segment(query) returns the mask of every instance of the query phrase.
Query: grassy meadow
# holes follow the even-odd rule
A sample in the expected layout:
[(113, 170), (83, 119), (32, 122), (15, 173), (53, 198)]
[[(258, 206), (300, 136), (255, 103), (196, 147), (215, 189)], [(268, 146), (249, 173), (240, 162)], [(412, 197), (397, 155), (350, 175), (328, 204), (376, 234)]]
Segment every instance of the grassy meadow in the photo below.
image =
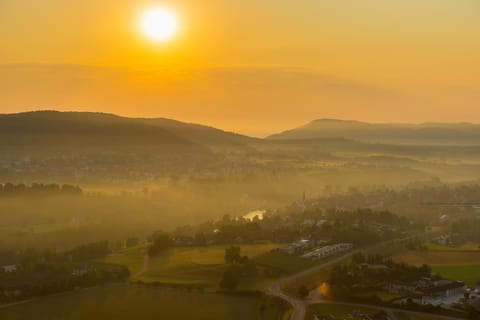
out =
[(262, 265), (274, 268), (286, 273), (293, 273), (301, 271), (316, 264), (315, 262), (309, 259), (305, 259), (295, 256), (279, 251), (270, 251), (256, 257), (255, 261), (261, 265)]
[[(224, 256), (225, 250), (228, 246), (222, 245), (220, 246), (192, 247), (179, 247), (173, 248), (158, 256), (150, 259), (147, 269), (138, 279), (147, 282), (154, 282), (180, 284), (193, 284), (208, 287), (216, 287), (220, 281), (225, 267)], [(282, 245), (276, 244), (259, 244), (257, 245), (240, 245), (242, 254), (254, 259), (255, 257), (266, 253)]]
[(427, 264), (431, 266), (433, 271), (445, 278), (463, 281), (470, 285), (473, 285), (480, 281), (480, 251), (475, 249), (475, 246), (454, 248), (429, 245), (428, 250), (413, 250), (405, 251), (394, 256), (395, 261), (402, 261), (406, 263), (416, 265)]
[(431, 251), (439, 251), (460, 252), (480, 252), (480, 247), (478, 244), (470, 243), (460, 246), (450, 247), (452, 246), (446, 246), (435, 244), (430, 243), (426, 245), (427, 249)]
[(144, 262), (144, 257), (147, 251), (148, 244), (143, 244), (138, 246), (124, 249), (109, 255), (99, 260), (101, 262), (123, 265), (127, 267), (132, 275), (136, 273), (141, 269)]
[(480, 264), (475, 265), (457, 266), (454, 265), (450, 266), (433, 266), (432, 268), (435, 273), (445, 278), (450, 279), (454, 279), (462, 281), (472, 286), (480, 282)]

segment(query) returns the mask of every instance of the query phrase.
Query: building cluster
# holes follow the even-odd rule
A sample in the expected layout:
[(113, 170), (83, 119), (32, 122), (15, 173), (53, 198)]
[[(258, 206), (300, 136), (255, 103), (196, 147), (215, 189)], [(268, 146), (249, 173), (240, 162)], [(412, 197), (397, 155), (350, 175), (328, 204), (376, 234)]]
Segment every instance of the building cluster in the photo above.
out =
[(290, 255), (303, 253), (309, 250), (318, 246), (327, 244), (330, 241), (324, 240), (311, 240), (303, 239), (294, 242), (280, 249), (282, 251)]
[(398, 293), (402, 294), (406, 293), (412, 296), (420, 298), (430, 297), (433, 298), (447, 298), (453, 295), (464, 294), (467, 289), (466, 283), (460, 281), (450, 280), (444, 279), (436, 280), (429, 278), (423, 278), (421, 279), (410, 283), (402, 284), (391, 284), (388, 289), (392, 293)]
[(16, 271), (17, 270), (17, 266), (14, 264), (10, 264), (8, 265), (2, 265), (1, 267), (5, 273), (11, 273)]
[(423, 278), (422, 279), (406, 284), (392, 284), (387, 288), (390, 293), (399, 294), (405, 294), (412, 298), (413, 302), (423, 305), (428, 305), (439, 306), (444, 305), (452, 307), (459, 303), (462, 299), (466, 299), (468, 303), (479, 311), (480, 311), (480, 295), (479, 288), (469, 288), (464, 282), (455, 280)]
[(338, 243), (340, 244), (335, 244), (322, 247), (306, 253), (301, 256), (303, 258), (311, 259), (316, 260), (325, 258), (336, 254), (350, 250), (353, 248), (353, 244), (349, 243)]
[(433, 242), (437, 244), (442, 246), (446, 246), (451, 244), (451, 238), (449, 234), (443, 234), (433, 239)]
[(18, 266), (17, 265), (17, 259), (14, 253), (12, 252), (0, 252), (0, 272), (8, 273), (12, 273), (16, 271), (17, 271)]

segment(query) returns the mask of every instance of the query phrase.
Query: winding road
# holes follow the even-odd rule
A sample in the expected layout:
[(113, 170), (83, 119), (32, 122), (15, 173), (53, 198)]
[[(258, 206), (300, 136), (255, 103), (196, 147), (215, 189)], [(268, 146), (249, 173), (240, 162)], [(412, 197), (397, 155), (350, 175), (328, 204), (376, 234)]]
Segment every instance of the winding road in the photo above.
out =
[[(401, 313), (415, 315), (431, 315), (431, 314), (401, 309), (381, 307), (381, 306), (334, 301), (320, 299), (314, 300), (301, 300), (284, 292), (281, 288), (288, 283), (307, 275), (315, 273), (321, 270), (339, 263), (350, 258), (355, 254), (359, 252), (366, 251), (394, 243), (399, 243), (407, 241), (419, 236), (413, 236), (408, 238), (386, 241), (368, 248), (357, 249), (338, 257), (300, 272), (281, 279), (274, 283), (267, 289), (267, 293), (287, 301), (293, 308), (293, 312), (291, 320), (303, 320), (305, 319), (307, 307), (312, 304), (332, 304), (367, 308), (381, 310), (387, 314), (391, 320), (397, 320), (396, 313)], [(436, 315), (436, 319), (451, 320), (463, 320), (460, 318)]]

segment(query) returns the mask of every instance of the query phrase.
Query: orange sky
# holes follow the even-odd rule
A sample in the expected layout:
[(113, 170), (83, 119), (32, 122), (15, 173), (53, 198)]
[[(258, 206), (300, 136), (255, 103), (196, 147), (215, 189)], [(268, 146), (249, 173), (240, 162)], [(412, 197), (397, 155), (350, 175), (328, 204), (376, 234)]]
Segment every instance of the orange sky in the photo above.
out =
[[(143, 0), (0, 0), (0, 112), (14, 112), (37, 109), (102, 111), (132, 116), (158, 116), (208, 124), (227, 129), (260, 136), (295, 126), (316, 118), (326, 117), (372, 121), (420, 122), (425, 121), (480, 121), (480, 2), (476, 0), (404, 0), (400, 1), (370, 0), (247, 0), (243, 1), (209, 0), (148, 1)], [(149, 41), (139, 31), (139, 18), (146, 9), (154, 6), (163, 6), (174, 10), (180, 18), (181, 30), (172, 41), (160, 44)]]

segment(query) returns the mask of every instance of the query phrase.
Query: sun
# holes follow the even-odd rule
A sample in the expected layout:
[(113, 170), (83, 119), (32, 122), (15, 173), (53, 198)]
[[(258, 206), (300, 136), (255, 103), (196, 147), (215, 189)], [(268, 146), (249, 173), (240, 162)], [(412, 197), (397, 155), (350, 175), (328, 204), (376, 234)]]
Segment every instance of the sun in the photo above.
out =
[(141, 18), (140, 24), (141, 30), (144, 35), (150, 39), (154, 41), (161, 42), (166, 41), (174, 37), (178, 30), (179, 23), (176, 14), (172, 11), (165, 8), (154, 8), (145, 12)]

